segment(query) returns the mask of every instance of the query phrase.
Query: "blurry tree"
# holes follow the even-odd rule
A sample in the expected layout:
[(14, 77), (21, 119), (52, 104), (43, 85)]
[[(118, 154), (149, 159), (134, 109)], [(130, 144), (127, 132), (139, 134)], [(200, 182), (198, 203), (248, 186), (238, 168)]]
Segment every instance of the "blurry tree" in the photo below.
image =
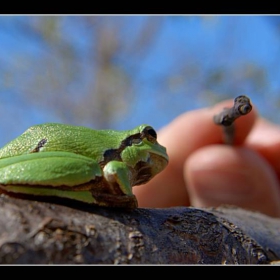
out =
[(125, 113), (133, 100), (133, 78), (138, 75), (136, 64), (130, 66), (134, 69), (125, 68), (120, 60), (124, 58), (134, 57), (135, 60), (141, 60), (153, 43), (160, 26), (161, 18), (152, 18), (148, 17), (140, 25), (137, 31), (137, 35), (123, 40), (126, 36), (123, 31), (123, 26), (128, 24), (129, 20), (133, 20), (133, 17), (80, 16), (35, 16), (28, 19), (21, 17), (17, 18), (16, 27), (31, 40), (35, 40), (40, 43), (40, 55), (25, 57), (25, 72), (20, 73), (25, 77), (19, 88), (24, 89), (28, 103), (34, 103), (43, 109), (50, 108), (64, 122), (75, 124), (82, 124), (93, 125), (97, 128), (105, 128), (109, 126), (111, 121)]
[[(20, 34), (14, 39), (20, 47), (13, 57), (2, 55), (0, 69), (1, 78), (0, 89), (15, 95), (26, 109), (30, 105), (57, 117), (62, 122), (99, 128), (111, 127), (112, 122), (126, 115), (133, 116), (133, 105), (138, 97), (148, 89), (154, 100), (152, 105), (145, 101), (150, 97), (143, 96), (142, 102), (150, 106), (150, 115), (156, 114), (163, 120), (167, 115), (170, 119), (190, 108), (207, 106), (226, 98), (232, 98), (240, 94), (269, 94), (271, 90), (265, 70), (262, 66), (251, 60), (231, 61), (235, 27), (236, 17), (228, 17), (227, 22), (223, 21), (223, 28), (218, 29), (221, 17), (196, 16), (60, 16), (20, 16), (0, 18), (1, 27), (6, 29), (9, 34)], [(211, 36), (216, 36), (220, 43), (213, 49), (208, 51), (209, 47), (185, 35), (188, 31), (182, 30), (182, 22), (187, 22), (191, 27), (194, 20), (199, 21), (207, 27)], [(168, 29), (170, 22), (177, 24), (176, 34)], [(21, 119), (19, 112), (12, 112), (14, 123)], [(0, 116), (8, 116), (0, 107)], [(163, 36), (163, 30), (169, 34)], [(5, 48), (2, 41), (1, 49)], [(160, 47), (161, 54), (157, 53)], [(153, 60), (156, 55), (160, 56)]]

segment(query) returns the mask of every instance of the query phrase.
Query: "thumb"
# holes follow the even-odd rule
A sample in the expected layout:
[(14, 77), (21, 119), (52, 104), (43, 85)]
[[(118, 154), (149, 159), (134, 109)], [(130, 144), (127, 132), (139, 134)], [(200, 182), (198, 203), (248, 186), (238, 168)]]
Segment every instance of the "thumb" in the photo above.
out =
[(257, 210), (269, 215), (279, 217), (280, 215), (280, 197), (276, 175), (264, 159), (259, 155), (253, 151), (243, 147), (234, 147), (223, 145), (210, 145), (199, 149), (192, 154), (185, 163), (184, 172), (191, 203), (194, 207), (216, 207), (222, 204), (229, 204), (253, 210)]

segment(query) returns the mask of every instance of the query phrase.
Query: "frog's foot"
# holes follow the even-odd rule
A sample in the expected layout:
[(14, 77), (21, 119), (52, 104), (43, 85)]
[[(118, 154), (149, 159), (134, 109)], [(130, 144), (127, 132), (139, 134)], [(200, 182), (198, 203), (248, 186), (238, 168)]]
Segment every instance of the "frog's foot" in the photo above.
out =
[(138, 203), (135, 195), (119, 195), (104, 193), (99, 192), (95, 192), (92, 190), (91, 192), (92, 196), (95, 201), (94, 205), (95, 204), (102, 206), (112, 207), (127, 208), (133, 209), (138, 207)]

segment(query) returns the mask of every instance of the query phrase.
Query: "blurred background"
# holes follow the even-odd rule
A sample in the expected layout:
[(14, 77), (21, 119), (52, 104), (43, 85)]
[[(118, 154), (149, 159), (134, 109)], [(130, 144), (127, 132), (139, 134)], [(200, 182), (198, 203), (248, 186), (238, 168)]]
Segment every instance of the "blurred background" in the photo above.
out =
[(32, 125), (47, 122), (55, 122), (86, 126), (96, 129), (129, 129), (146, 122), (158, 129), (172, 121), (177, 116), (187, 111), (212, 105), (224, 99), (232, 99), (241, 94), (247, 95), (258, 109), (261, 115), (280, 124), (280, 30), (280, 16), (233, 16), (165, 15), (159, 16), (119, 15), (65, 16), (61, 15), (23, 16), (0, 15), (0, 147), (22, 133)]

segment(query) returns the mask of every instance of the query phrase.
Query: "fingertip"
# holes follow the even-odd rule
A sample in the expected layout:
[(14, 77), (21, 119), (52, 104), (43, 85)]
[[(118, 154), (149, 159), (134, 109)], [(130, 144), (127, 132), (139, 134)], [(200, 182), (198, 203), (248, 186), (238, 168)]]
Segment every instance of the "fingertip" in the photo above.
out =
[(278, 175), (280, 181), (280, 153), (279, 155), (280, 147), (280, 129), (279, 125), (277, 125), (269, 121), (262, 118), (258, 118), (257, 122), (255, 123), (254, 127), (246, 140), (246, 146), (256, 151), (260, 154), (273, 166), (276, 171)]
[(184, 168), (184, 172), (190, 199), (192, 205), (196, 207), (216, 207), (223, 204), (235, 205), (240, 207), (259, 211), (272, 216), (280, 217), (280, 195), (275, 174), (261, 157), (257, 154), (250, 150), (243, 148), (216, 145), (212, 145), (200, 149), (192, 154), (187, 161)]

